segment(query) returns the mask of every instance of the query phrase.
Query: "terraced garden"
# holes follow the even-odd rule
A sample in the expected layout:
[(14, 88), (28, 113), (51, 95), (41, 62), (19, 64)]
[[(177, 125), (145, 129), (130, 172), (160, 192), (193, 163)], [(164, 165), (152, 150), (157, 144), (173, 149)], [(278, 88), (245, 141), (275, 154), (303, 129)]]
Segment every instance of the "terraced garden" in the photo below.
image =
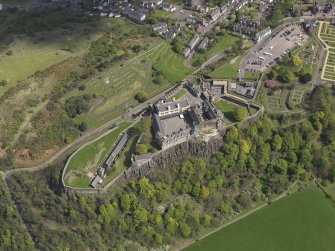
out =
[(335, 26), (330, 24), (326, 22), (321, 22), (318, 35), (321, 40), (323, 41), (326, 46), (327, 50), (326, 60), (322, 71), (321, 78), (326, 80), (335, 81)]

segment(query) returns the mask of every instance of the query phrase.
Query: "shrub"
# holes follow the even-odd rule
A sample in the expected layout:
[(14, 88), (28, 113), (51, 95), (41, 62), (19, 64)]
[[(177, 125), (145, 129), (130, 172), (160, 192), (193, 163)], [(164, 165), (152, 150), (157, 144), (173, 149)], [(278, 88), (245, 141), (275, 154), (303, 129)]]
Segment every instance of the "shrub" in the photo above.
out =
[(135, 95), (135, 99), (139, 101), (139, 102), (143, 102), (147, 100), (148, 96), (148, 95), (145, 91), (141, 91), (139, 92)]

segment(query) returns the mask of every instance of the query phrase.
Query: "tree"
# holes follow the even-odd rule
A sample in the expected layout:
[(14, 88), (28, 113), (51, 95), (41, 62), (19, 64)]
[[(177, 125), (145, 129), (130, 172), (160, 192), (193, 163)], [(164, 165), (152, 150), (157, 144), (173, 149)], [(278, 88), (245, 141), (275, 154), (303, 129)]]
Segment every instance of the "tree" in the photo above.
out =
[(297, 54), (293, 54), (295, 55), (292, 55), (291, 60), (294, 66), (296, 66), (296, 67), (301, 65), (302, 63), (301, 59), (300, 58)]
[(273, 150), (275, 151), (279, 151), (281, 149), (282, 145), (282, 139), (280, 135), (276, 134), (273, 138), (271, 144)]
[(279, 80), (283, 82), (289, 82), (293, 80), (295, 76), (294, 75), (293, 71), (288, 68), (284, 66), (283, 66), (279, 68), (278, 77)]
[(247, 112), (246, 108), (241, 106), (236, 106), (234, 109), (234, 116), (235, 120), (239, 122), (245, 119), (247, 116), (248, 115)]
[(143, 102), (147, 100), (148, 96), (148, 95), (145, 91), (141, 91), (139, 92), (135, 95), (135, 99), (139, 101), (139, 102)]
[(312, 75), (310, 73), (306, 73), (302, 75), (301, 75), (299, 79), (300, 82), (304, 84), (305, 84), (311, 81), (312, 79)]
[(271, 69), (271, 70), (268, 74), (268, 78), (272, 80), (275, 79), (277, 79), (278, 75), (277, 71), (275, 69)]
[(82, 122), (78, 125), (78, 129), (83, 132), (87, 130), (88, 126), (86, 122), (82, 121), (84, 122)]
[(181, 224), (180, 222), (179, 228), (181, 232), (183, 237), (185, 238), (189, 236), (191, 233), (191, 229), (186, 223), (182, 222)]
[(148, 152), (148, 149), (146, 144), (138, 144), (136, 147), (136, 153), (140, 155), (144, 154)]
[(240, 150), (240, 151), (246, 154), (248, 154), (250, 151), (250, 146), (247, 140), (243, 139), (239, 142)]

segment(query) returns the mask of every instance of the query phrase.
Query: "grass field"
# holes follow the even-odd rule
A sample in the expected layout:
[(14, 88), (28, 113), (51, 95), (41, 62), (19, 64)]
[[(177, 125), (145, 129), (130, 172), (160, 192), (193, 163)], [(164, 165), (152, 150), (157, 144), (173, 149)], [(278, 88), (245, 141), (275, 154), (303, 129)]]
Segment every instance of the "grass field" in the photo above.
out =
[(335, 242), (334, 234), (335, 224), (335, 206), (330, 200), (326, 199), (324, 195), (319, 189), (312, 187), (301, 192), (297, 192), (268, 206), (237, 222), (213, 234), (185, 249), (185, 251), (232, 251), (246, 250), (251, 251), (281, 251), (285, 250), (304, 251), (313, 251), (317, 250), (328, 251), (334, 250)]
[(227, 102), (223, 100), (218, 100), (220, 101), (215, 102), (215, 106), (223, 112), (226, 119), (228, 119), (229, 123), (225, 123), (228, 124), (236, 122), (234, 116), (234, 110), (237, 106), (237, 105), (230, 103)]
[(241, 59), (243, 58), (241, 57), (237, 57), (239, 58), (236, 58), (235, 62), (231, 64), (229, 63), (223, 65), (215, 70), (211, 73), (209, 75), (214, 78), (236, 78), (238, 75), (238, 71)]
[(82, 148), (82, 149), (73, 156), (67, 165), (67, 173), (70, 173), (66, 176), (65, 183), (66, 185), (74, 187), (87, 187), (91, 178), (90, 179), (89, 174), (95, 173), (96, 169), (103, 159), (110, 148), (119, 136), (122, 131), (123, 131), (131, 125), (131, 122), (126, 121), (121, 123), (114, 129), (109, 133), (98, 140), (91, 143)]
[(195, 69), (193, 68), (187, 68), (183, 63), (183, 59), (178, 55), (170, 49), (163, 54), (161, 56), (157, 65), (158, 68), (163, 71), (166, 77), (170, 82), (175, 83), (180, 81), (184, 78)]
[(197, 53), (195, 53), (190, 61), (191, 64), (193, 64), (198, 60), (204, 57), (210, 57), (214, 54), (220, 51), (229, 49), (230, 47), (238, 41), (238, 38), (234, 36), (227, 33), (226, 35), (220, 38), (219, 39), (214, 45), (214, 46), (207, 50), (205, 54)]
[[(75, 35), (71, 35), (57, 34), (54, 32), (47, 35), (56, 37), (51, 41), (47, 38), (43, 41), (37, 42), (34, 40), (26, 38), (17, 38), (15, 42), (10, 45), (7, 49), (0, 54), (0, 80), (6, 80), (9, 84), (5, 87), (0, 87), (0, 96), (11, 87), (15, 85), (17, 81), (22, 80), (32, 75), (38, 71), (43, 70), (68, 58), (78, 56), (87, 50), (91, 41), (97, 37), (93, 36), (89, 39), (79, 34)], [(9, 51), (13, 55), (7, 55)]]

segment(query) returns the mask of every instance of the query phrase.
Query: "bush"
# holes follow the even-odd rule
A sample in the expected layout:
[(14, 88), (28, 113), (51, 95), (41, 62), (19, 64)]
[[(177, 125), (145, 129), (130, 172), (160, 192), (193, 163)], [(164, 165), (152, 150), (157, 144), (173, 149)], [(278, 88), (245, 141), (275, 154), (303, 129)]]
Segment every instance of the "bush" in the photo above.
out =
[(1, 80), (3, 81), (0, 81), (0, 86), (4, 87), (5, 86), (9, 83), (5, 80)]
[(302, 75), (301, 75), (299, 79), (300, 82), (304, 84), (305, 84), (311, 81), (312, 79), (312, 75), (310, 73), (306, 73)]
[(244, 107), (240, 106), (238, 106), (234, 108), (234, 116), (235, 120), (239, 122), (243, 120), (248, 116), (247, 111)]
[(78, 124), (78, 126), (77, 126), (79, 130), (83, 132), (87, 130), (88, 126), (86, 122), (80, 122), (82, 123)]
[(139, 102), (143, 102), (147, 100), (148, 96), (148, 95), (145, 91), (141, 91), (139, 92), (135, 95), (135, 99), (139, 101)]

